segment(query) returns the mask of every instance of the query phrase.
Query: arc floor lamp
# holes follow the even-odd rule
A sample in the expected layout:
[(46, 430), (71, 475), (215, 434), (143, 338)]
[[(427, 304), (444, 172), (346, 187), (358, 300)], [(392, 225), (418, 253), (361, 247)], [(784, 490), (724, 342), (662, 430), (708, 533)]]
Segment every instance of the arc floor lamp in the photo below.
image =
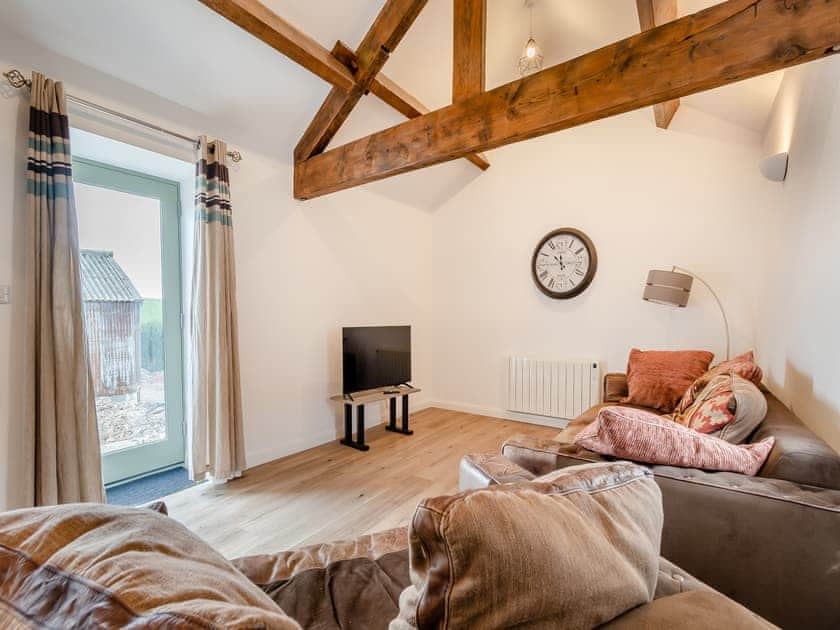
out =
[(700, 281), (709, 291), (715, 300), (722, 316), (725, 331), (726, 345), (726, 359), (730, 359), (730, 331), (727, 317), (721, 301), (710, 285), (698, 275), (686, 269), (675, 266), (670, 271), (662, 270), (649, 270), (643, 294), (643, 299), (650, 302), (682, 308), (687, 306), (694, 278)]

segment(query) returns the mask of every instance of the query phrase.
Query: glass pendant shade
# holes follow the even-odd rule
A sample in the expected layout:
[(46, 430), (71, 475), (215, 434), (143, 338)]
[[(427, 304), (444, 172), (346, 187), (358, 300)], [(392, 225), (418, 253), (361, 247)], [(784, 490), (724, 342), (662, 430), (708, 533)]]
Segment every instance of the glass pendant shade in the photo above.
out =
[(541, 70), (543, 65), (543, 58), (542, 51), (532, 36), (526, 44), (517, 66), (520, 76), (525, 76)]
[(530, 26), (529, 37), (522, 54), (518, 61), (517, 68), (520, 76), (526, 76), (542, 69), (543, 61), (543, 55), (533, 36), (533, 11), (536, 0), (525, 0), (525, 5), (529, 11)]

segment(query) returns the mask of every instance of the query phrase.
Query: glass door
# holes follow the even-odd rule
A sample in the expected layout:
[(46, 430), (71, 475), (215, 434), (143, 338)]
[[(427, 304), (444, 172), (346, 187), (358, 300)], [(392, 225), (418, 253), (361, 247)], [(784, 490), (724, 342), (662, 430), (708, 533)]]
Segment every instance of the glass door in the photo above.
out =
[(174, 182), (79, 158), (73, 158), (73, 170), (78, 217), (83, 304), (87, 340), (95, 391), (104, 481), (109, 484), (173, 466), (184, 462), (184, 439), (181, 278), (179, 218), (179, 185)]

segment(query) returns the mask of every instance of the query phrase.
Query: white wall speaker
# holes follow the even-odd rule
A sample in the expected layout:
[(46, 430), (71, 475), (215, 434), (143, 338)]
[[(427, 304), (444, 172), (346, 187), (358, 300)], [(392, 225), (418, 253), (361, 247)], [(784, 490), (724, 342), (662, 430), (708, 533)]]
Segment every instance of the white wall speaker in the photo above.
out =
[(781, 182), (785, 180), (788, 168), (789, 154), (786, 152), (781, 152), (765, 158), (759, 162), (759, 168), (762, 174), (768, 179), (772, 181)]

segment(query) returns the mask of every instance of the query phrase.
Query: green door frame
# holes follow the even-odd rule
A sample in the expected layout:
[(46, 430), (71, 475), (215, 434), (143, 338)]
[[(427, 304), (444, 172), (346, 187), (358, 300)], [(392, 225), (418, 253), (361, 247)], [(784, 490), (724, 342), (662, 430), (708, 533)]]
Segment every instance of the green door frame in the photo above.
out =
[(179, 183), (78, 157), (73, 157), (73, 178), (75, 182), (159, 200), (160, 207), (161, 251), (163, 304), (165, 409), (167, 425), (167, 440), (129, 448), (103, 455), (102, 465), (104, 483), (110, 484), (175, 466), (185, 461), (185, 430), (182, 343), (182, 325), (183, 321), (181, 275), (180, 194)]

